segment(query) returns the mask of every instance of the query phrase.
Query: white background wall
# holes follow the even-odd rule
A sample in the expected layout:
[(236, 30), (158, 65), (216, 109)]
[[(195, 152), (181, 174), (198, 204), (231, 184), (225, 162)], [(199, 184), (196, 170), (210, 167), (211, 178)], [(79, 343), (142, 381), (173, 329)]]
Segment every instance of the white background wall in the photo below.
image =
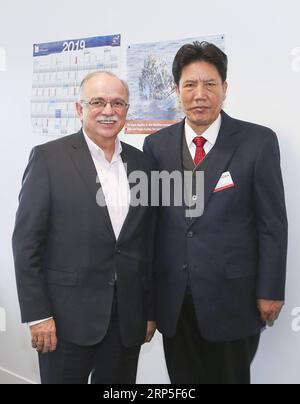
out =
[[(233, 0), (187, 0), (183, 1), (175, 0), (126, 0), (77, 2), (69, 0), (31, 1), (2, 0), (0, 18), (0, 48), (5, 48), (7, 67), (5, 72), (0, 71), (0, 187), (1, 191), (0, 230), (0, 306), (7, 312), (6, 332), (0, 332), (0, 383), (8, 379), (9, 371), (31, 381), (39, 382), (36, 354), (31, 351), (29, 334), (26, 326), (21, 326), (15, 284), (11, 247), (11, 237), (21, 179), (31, 147), (47, 140), (31, 133), (30, 108), (32, 69), (32, 43), (55, 41), (83, 37), (121, 33), (125, 60), (127, 43), (148, 42), (205, 35), (226, 34), (226, 50), (229, 57), (229, 94), (225, 110), (232, 116), (272, 127), (278, 134), (281, 147), (283, 169), (290, 226), (287, 293), (286, 306), (280, 319), (273, 329), (268, 329), (263, 335), (259, 351), (253, 365), (253, 383), (300, 383), (300, 333), (296, 332), (300, 323), (292, 314), (293, 309), (300, 306), (299, 286), (300, 282), (299, 264), (300, 260), (299, 236), (300, 222), (299, 206), (300, 194), (299, 180), (300, 162), (300, 120), (299, 107), (300, 85), (300, 62), (291, 52), (299, 53), (295, 48), (300, 47), (300, 0), (253, 0), (249, 2)], [(168, 379), (165, 367), (160, 336), (156, 335), (155, 341), (143, 349), (138, 376), (138, 383), (167, 383)], [(143, 144), (143, 136), (123, 136), (124, 140), (138, 147)], [(291, 325), (294, 319), (294, 331)]]

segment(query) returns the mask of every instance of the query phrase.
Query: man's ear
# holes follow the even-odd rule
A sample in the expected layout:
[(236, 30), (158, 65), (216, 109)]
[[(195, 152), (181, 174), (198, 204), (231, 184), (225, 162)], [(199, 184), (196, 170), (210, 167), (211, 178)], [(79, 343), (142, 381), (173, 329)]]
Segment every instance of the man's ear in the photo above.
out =
[(227, 96), (228, 84), (226, 80), (223, 84), (224, 99), (225, 102)]
[(77, 114), (81, 121), (82, 121), (83, 117), (83, 108), (79, 101), (77, 101), (75, 105), (76, 110)]

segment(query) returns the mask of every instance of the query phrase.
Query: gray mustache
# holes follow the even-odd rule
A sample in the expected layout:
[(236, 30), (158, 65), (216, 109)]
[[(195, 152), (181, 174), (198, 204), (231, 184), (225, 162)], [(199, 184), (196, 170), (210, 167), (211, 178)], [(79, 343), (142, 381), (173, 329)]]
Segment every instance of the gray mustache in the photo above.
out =
[(99, 123), (113, 123), (118, 122), (119, 119), (117, 117), (111, 116), (113, 117), (100, 117), (96, 118), (96, 121)]

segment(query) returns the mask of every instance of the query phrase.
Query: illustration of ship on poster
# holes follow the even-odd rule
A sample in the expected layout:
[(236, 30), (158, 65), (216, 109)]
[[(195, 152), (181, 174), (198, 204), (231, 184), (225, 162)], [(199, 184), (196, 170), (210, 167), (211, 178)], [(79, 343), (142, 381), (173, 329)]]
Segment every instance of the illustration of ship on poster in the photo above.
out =
[(191, 43), (195, 41), (207, 41), (215, 44), (224, 50), (224, 35), (219, 36), (201, 37), (173, 41), (130, 45), (128, 48), (127, 59), (127, 79), (131, 94), (130, 108), (125, 130), (127, 134), (150, 134), (177, 122), (183, 118), (183, 113), (177, 100), (176, 92), (172, 74), (172, 65), (174, 57), (181, 46), (186, 43)]

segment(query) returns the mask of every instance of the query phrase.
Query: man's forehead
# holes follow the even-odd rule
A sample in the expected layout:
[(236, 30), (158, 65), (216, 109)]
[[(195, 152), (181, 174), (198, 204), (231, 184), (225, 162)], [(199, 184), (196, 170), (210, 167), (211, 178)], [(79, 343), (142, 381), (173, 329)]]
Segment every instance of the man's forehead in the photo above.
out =
[(117, 96), (126, 96), (126, 91), (121, 81), (115, 78), (104, 75), (94, 77), (88, 81), (84, 87), (84, 93), (88, 95), (96, 95), (114, 94)]
[(187, 78), (192, 77), (197, 79), (201, 78), (202, 79), (210, 79), (208, 78), (214, 79), (219, 77), (219, 73), (217, 69), (213, 64), (201, 61), (193, 63), (192, 63), (184, 67), (182, 71), (182, 77)]
[(181, 81), (182, 83), (197, 82), (205, 83), (212, 82), (220, 82), (221, 80), (222, 79), (217, 76), (208, 74), (192, 74), (190, 75), (182, 76)]

